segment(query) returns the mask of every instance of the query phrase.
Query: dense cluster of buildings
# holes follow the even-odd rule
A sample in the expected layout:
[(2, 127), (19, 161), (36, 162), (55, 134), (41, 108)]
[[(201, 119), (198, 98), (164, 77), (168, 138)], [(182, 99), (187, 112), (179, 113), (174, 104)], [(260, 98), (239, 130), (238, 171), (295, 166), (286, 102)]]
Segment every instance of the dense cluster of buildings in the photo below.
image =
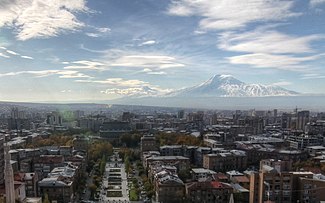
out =
[[(94, 112), (77, 111), (61, 112), (56, 110), (39, 112), (23, 110), (15, 107), (5, 114), (0, 115), (0, 193), (3, 198), (24, 202), (40, 202), (45, 195), (52, 201), (61, 202), (73, 202), (77, 196), (78, 181), (86, 163), (86, 153), (90, 139), (104, 139), (116, 144), (121, 144), (121, 136), (126, 134), (135, 132), (142, 135), (139, 147), (141, 152), (141, 160), (154, 187), (155, 193), (154, 197), (157, 202), (228, 202), (233, 200), (237, 202), (319, 202), (325, 199), (324, 195), (318, 188), (324, 188), (325, 178), (319, 168), (325, 163), (324, 133), (325, 129), (325, 114), (306, 111), (281, 112), (277, 110), (267, 111), (250, 110), (246, 111), (207, 111), (168, 109), (156, 109), (131, 111), (123, 109), (115, 110), (111, 108)], [(91, 131), (97, 136), (91, 137), (76, 137), (72, 146), (48, 146), (37, 148), (26, 147), (39, 137), (46, 138), (54, 131), (65, 131), (72, 128), (87, 131)], [(162, 132), (167, 134), (177, 133), (189, 136), (193, 136), (202, 141), (200, 146), (186, 145), (159, 145), (155, 135)], [(10, 175), (13, 179), (9, 185), (4, 179)], [(306, 161), (310, 163), (308, 168), (303, 165)]]
[[(41, 203), (46, 194), (48, 199), (53, 202), (63, 203), (68, 202), (73, 202), (77, 195), (77, 190), (79, 186), (80, 177), (86, 166), (86, 153), (85, 149), (81, 150), (77, 150), (80, 142), (78, 137), (75, 138), (76, 148), (68, 146), (48, 146), (37, 148), (22, 148), (24, 147), (14, 145), (10, 140), (10, 135), (2, 133), (0, 141), (1, 150), (0, 159), (1, 163), (0, 184), (0, 202), (12, 202)], [(33, 133), (39, 136), (42, 136), (42, 134)], [(27, 137), (19, 137), (23, 138)]]

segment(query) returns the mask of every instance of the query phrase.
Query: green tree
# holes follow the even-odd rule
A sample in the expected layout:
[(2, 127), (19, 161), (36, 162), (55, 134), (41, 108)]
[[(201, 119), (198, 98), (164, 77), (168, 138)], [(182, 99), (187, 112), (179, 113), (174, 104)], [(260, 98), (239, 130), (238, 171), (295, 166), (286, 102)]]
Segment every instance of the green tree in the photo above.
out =
[(125, 146), (129, 148), (134, 148), (138, 146), (139, 146), (139, 145), (141, 138), (142, 135), (134, 133), (128, 133), (123, 135), (122, 135), (120, 139), (121, 143)]
[(124, 158), (125, 169), (127, 174), (129, 174), (130, 170), (131, 170), (131, 166), (129, 158), (126, 154)]
[(97, 188), (98, 187), (94, 184), (92, 184), (88, 186), (88, 190), (89, 189), (91, 193), (90, 197), (91, 195), (91, 199), (94, 199), (94, 196), (96, 192)]
[(182, 171), (181, 169), (178, 173), (179, 178), (184, 182), (187, 182), (185, 181), (191, 178), (191, 176), (190, 169), (186, 169), (186, 171), (184, 168)]
[(48, 195), (49, 194), (45, 193), (43, 203), (50, 203), (50, 201), (48, 197)]

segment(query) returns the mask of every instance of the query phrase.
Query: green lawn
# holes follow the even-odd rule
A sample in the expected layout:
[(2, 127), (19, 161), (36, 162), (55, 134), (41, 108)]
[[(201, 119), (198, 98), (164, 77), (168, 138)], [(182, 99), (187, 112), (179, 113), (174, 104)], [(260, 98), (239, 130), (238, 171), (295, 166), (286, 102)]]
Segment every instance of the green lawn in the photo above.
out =
[(108, 191), (107, 194), (108, 197), (122, 197), (123, 195), (122, 196), (122, 191)]
[(138, 201), (138, 196), (135, 188), (133, 187), (132, 187), (129, 194), (130, 198), (130, 201)]

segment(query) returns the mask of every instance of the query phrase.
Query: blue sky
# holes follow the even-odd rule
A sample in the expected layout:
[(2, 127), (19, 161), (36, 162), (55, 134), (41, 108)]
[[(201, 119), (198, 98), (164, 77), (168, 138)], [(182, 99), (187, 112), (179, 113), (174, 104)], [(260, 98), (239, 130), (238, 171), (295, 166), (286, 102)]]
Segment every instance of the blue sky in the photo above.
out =
[(216, 74), (229, 74), (247, 83), (275, 84), (297, 92), (325, 94), (325, 0), (301, 0), (289, 1), (271, 0), (183, 0), (177, 1), (155, 0), (23, 0), (0, 0), (0, 100), (19, 101), (93, 101), (112, 99), (127, 95), (158, 95), (177, 89), (199, 84)]

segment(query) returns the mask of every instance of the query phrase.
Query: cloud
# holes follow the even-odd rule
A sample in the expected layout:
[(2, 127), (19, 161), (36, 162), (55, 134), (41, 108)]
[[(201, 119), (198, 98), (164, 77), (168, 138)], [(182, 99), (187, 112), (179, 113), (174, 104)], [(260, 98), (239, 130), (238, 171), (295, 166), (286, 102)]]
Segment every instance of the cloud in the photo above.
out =
[(146, 85), (150, 85), (148, 84), (150, 83), (135, 79), (131, 80), (126, 80), (122, 78), (108, 78), (110, 79), (102, 80), (76, 80), (76, 82), (87, 83), (93, 83), (104, 84), (115, 87), (140, 87)]
[(35, 59), (33, 57), (22, 55), (21, 58), (28, 59)]
[(1, 53), (0, 52), (0, 57), (9, 58), (11, 57), (5, 54)]
[(268, 27), (262, 27), (253, 31), (240, 33), (236, 32), (224, 32), (219, 35), (217, 47), (222, 50), (234, 52), (241, 52), (246, 54), (229, 57), (227, 59), (232, 64), (245, 64), (260, 68), (272, 68), (285, 70), (298, 71), (309, 68), (302, 63), (319, 59), (324, 54), (319, 54), (308, 56), (301, 56), (310, 53), (314, 53), (316, 52), (311, 45), (313, 41), (324, 39), (325, 35), (316, 35), (300, 36), (300, 37), (288, 35), (274, 30), (267, 30), (273, 26)]
[(101, 93), (108, 94), (112, 94), (124, 96), (135, 96), (139, 97), (144, 96), (157, 96), (162, 95), (171, 91), (172, 90), (166, 89), (162, 89), (158, 87), (150, 86), (143, 86), (141, 87), (135, 87), (119, 89), (120, 88), (114, 88), (106, 89), (105, 91), (101, 91)]
[[(33, 57), (22, 55), (14, 51), (10, 50), (5, 47), (0, 47), (0, 49), (5, 50), (3, 51), (7, 53), (5, 54), (6, 53), (0, 53), (1, 58), (2, 57), (9, 58), (11, 57), (9, 56), (10, 55), (18, 56), (22, 57), (20, 58), (29, 59), (34, 59)], [(7, 54), (9, 54), (9, 55), (8, 56)]]
[(223, 50), (237, 52), (258, 53), (281, 54), (293, 53), (295, 54), (299, 53), (314, 52), (310, 44), (311, 42), (325, 38), (325, 35), (312, 35), (299, 37), (293, 36), (288, 35), (277, 31), (261, 29), (256, 30), (251, 32), (238, 33), (232, 32), (225, 32), (221, 34), (218, 40), (218, 48)]
[(20, 71), (16, 72), (0, 73), (0, 77), (13, 76), (15, 76), (25, 74), (33, 75), (35, 77), (45, 77), (53, 75), (59, 75), (59, 78), (91, 78), (93, 77), (84, 74), (77, 71), (65, 70), (41, 70), (39, 71)]
[(95, 37), (93, 38), (101, 37), (105, 36), (111, 32), (111, 29), (107, 27), (93, 27), (94, 31), (92, 32), (87, 32), (86, 35), (90, 37)]
[(158, 43), (154, 40), (149, 40), (147, 41), (146, 41), (140, 44), (140, 46), (151, 45)]
[(84, 0), (76, 0), (72, 1), (66, 0), (22, 0), (20, 1), (6, 1), (2, 2), (2, 9), (0, 9), (0, 27), (5, 27), (14, 28), (18, 40), (26, 40), (34, 38), (46, 38), (55, 36), (68, 31), (75, 31), (84, 26), (84, 23), (80, 22), (75, 15), (76, 13), (83, 12), (87, 12), (86, 1)]
[(281, 82), (276, 82), (271, 84), (271, 85), (280, 86), (285, 86), (292, 85), (292, 82), (286, 81), (279, 81)]
[(316, 73), (310, 73), (306, 74), (303, 74), (301, 77), (301, 79), (307, 80), (308, 79), (325, 79), (325, 75), (323, 75)]
[(180, 0), (178, 1), (174, 1), (169, 5), (168, 12), (170, 15), (183, 16), (198, 16), (202, 18), (199, 23), (199, 27), (204, 30), (210, 29), (213, 30), (220, 30), (233, 29), (246, 27), (249, 23), (271, 21), (282, 21), (288, 18), (297, 16), (302, 14), (290, 11), (294, 3), (293, 1), (288, 1), (274, 0), (270, 1), (264, 0), (247, 0), (243, 1), (239, 0), (222, 0), (218, 1), (204, 0), (197, 1), (187, 0)]
[(150, 75), (166, 75), (167, 73), (163, 71), (154, 71), (148, 68), (145, 68), (142, 72), (146, 73)]
[(252, 66), (256, 68), (273, 68), (282, 70), (301, 71), (306, 70), (306, 67), (301, 65), (302, 62), (311, 61), (321, 57), (321, 55), (310, 56), (304, 57), (297, 57), (290, 55), (280, 55), (270, 54), (258, 53), (255, 53), (251, 54), (247, 54), (236, 56), (229, 57), (227, 58), (231, 64), (247, 64)]
[(127, 80), (129, 79), (117, 78), (109, 78), (105, 80), (94, 80), (90, 79), (84, 80), (75, 80), (76, 82), (83, 83), (89, 83), (100, 84), (109, 87), (108, 89), (101, 91), (101, 93), (108, 94), (112, 94), (126, 96), (146, 96), (161, 95), (167, 93), (171, 91), (170, 89), (163, 89), (158, 86), (150, 84), (151, 83), (140, 80), (136, 79)]
[(59, 92), (64, 93), (71, 93), (73, 91), (71, 90), (62, 90)]
[[(82, 61), (78, 61), (68, 62), (64, 64), (72, 64), (72, 65), (66, 66), (65, 65), (64, 69), (76, 69), (93, 70), (104, 70), (104, 68), (105, 64), (98, 62), (93, 61), (81, 60)], [(78, 64), (77, 65), (73, 65), (74, 64)]]
[(313, 8), (318, 6), (322, 4), (325, 4), (325, 0), (310, 0), (310, 6), (313, 7)]
[(6, 50), (6, 52), (12, 55), (21, 55), (15, 52), (10, 50)]
[(168, 56), (162, 55), (124, 55), (126, 56), (121, 56), (114, 60), (110, 64), (111, 66), (126, 67), (151, 68), (149, 69), (156, 70), (166, 69), (173, 68), (177, 68), (184, 67), (185, 65), (181, 63), (177, 62), (176, 58)]

